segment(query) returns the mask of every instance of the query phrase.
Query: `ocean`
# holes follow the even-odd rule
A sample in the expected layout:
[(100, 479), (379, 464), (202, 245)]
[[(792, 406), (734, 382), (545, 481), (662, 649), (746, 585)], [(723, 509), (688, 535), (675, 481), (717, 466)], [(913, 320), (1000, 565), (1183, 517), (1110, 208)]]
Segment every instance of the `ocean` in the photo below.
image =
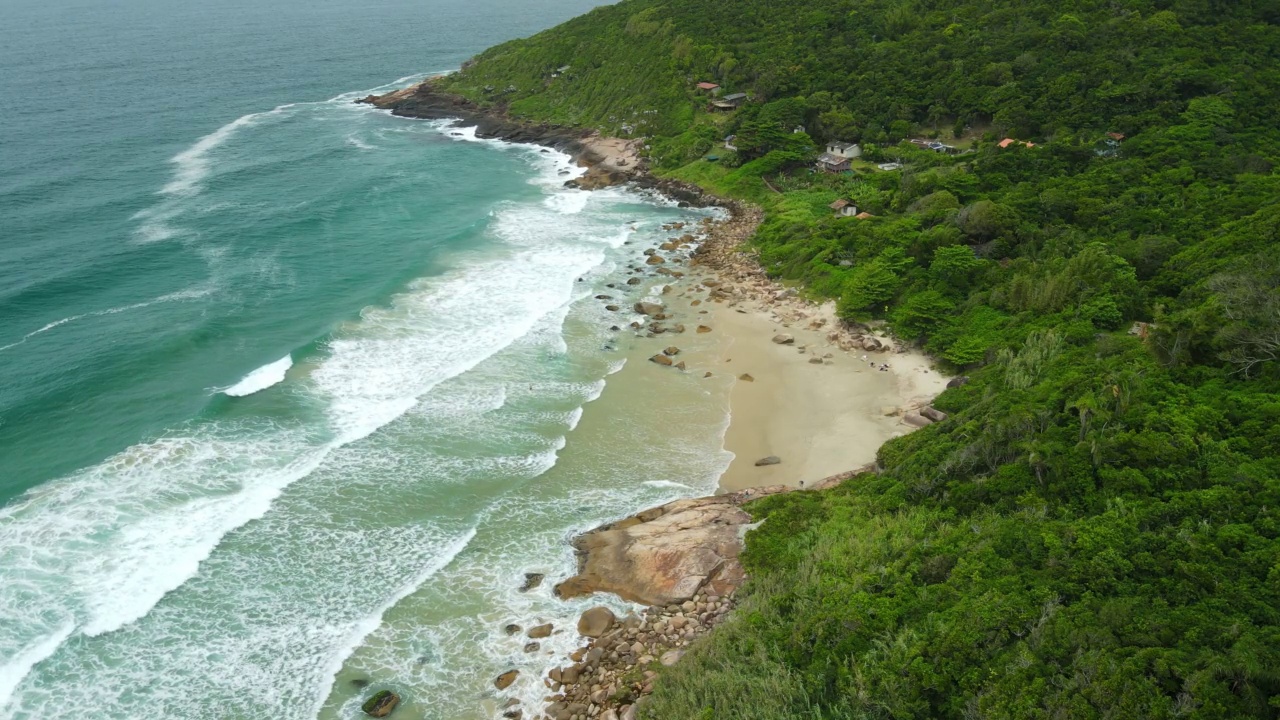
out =
[[(574, 569), (568, 538), (605, 520), (680, 496), (711, 492), (724, 466), (725, 386), (638, 366), (629, 333), (609, 330), (632, 318), (605, 310), (596, 295), (614, 293), (643, 251), (669, 238), (662, 225), (707, 216), (621, 187), (587, 193), (562, 187), (579, 169), (557, 151), (476, 139), (473, 130), (396, 117), (351, 101), (451, 69), (491, 44), (537, 31), (597, 5), (593, 0), (381, 2), (132, 0), (60, 4), (12, 0), (0, 33), (0, 386), (0, 718), (357, 718), (361, 700), (386, 687), (405, 698), (394, 717), (439, 720), (497, 717), (512, 696), (531, 714), (544, 692), (537, 674), (576, 645), (571, 623), (591, 601), (560, 602), (549, 587)], [(532, 653), (501, 627), (543, 621), (565, 628)], [(491, 678), (514, 667), (522, 676), (503, 694)], [(527, 593), (518, 589), (529, 571), (548, 575), (545, 584)], [(626, 302), (661, 290), (651, 277)]]

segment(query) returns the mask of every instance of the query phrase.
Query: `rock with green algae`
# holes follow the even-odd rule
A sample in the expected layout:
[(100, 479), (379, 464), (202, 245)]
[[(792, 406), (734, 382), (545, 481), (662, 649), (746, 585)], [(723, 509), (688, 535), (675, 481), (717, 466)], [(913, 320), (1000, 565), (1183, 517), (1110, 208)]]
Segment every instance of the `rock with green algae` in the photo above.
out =
[(384, 689), (376, 693), (362, 704), (361, 708), (368, 716), (379, 718), (386, 717), (393, 711), (400, 701), (400, 696), (389, 690)]

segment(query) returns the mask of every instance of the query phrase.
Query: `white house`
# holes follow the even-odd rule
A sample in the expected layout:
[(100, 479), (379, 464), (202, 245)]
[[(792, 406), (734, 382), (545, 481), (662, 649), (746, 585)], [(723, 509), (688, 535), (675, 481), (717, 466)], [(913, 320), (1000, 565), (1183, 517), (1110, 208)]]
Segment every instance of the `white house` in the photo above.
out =
[(837, 200), (829, 205), (837, 217), (849, 217), (856, 216), (859, 212), (856, 206), (850, 201), (842, 198)]
[(827, 153), (847, 159), (852, 159), (860, 157), (862, 153), (859, 145), (855, 143), (847, 143), (836, 141), (829, 141), (826, 150)]

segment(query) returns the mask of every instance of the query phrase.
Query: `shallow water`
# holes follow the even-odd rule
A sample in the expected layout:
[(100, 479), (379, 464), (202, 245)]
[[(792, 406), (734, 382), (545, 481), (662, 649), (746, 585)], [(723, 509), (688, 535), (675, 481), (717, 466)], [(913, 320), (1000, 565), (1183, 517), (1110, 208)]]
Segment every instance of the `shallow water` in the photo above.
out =
[[(595, 299), (643, 250), (666, 239), (661, 224), (700, 215), (619, 188), (591, 193), (562, 188), (569, 159), (558, 153), (488, 141), (441, 124), (396, 118), (350, 101), (452, 66), (492, 42), (533, 31), (593, 4), (559, 0), (536, 8), (497, 2), (416, 5), (131, 3), (107, 8), (16, 5), (3, 32), (0, 170), (0, 500), (0, 717), (25, 718), (74, 712), (87, 718), (357, 717), (359, 699), (386, 685), (405, 694), (398, 718), (490, 717), (491, 677), (512, 666), (526, 670), (512, 692), (532, 703), (541, 693), (534, 677), (551, 650), (568, 650), (572, 633), (556, 635), (532, 656), (498, 630), (505, 622), (569, 621), (580, 607), (551, 599), (550, 583), (573, 565), (566, 539), (581, 529), (649, 504), (710, 489), (725, 466), (723, 386), (626, 362), (633, 343)], [(516, 592), (525, 572), (547, 572), (548, 584), (527, 594)], [(31, 102), (52, 91), (60, 102)]]

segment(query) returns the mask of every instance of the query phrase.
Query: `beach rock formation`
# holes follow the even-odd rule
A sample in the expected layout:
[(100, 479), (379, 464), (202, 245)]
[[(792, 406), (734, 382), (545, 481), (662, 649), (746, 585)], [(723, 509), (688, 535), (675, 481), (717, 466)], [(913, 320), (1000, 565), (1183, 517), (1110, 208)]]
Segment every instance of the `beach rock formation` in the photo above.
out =
[(496, 689), (503, 690), (512, 685), (519, 674), (519, 669), (513, 669), (503, 673), (494, 679), (494, 685)]
[(776, 456), (768, 456), (758, 460), (754, 463), (756, 467), (775, 465), (781, 463), (781, 459)]
[(360, 706), (364, 713), (372, 717), (379, 718), (387, 717), (395, 708), (399, 703), (401, 699), (399, 695), (389, 690), (381, 690), (373, 695)]
[(540, 639), (548, 637), (552, 634), (553, 629), (553, 625), (551, 622), (531, 628), (527, 633), (527, 637), (534, 639)]
[(740, 493), (675, 501), (601, 527), (576, 538), (573, 542), (579, 556), (579, 573), (554, 587), (555, 593), (564, 599), (600, 592), (610, 592), (630, 601), (651, 605), (671, 605), (688, 601), (702, 590), (721, 596), (730, 594), (744, 578), (738, 557), (742, 549), (742, 534), (753, 520), (740, 506), (745, 500), (785, 489), (780, 486), (775, 488), (756, 488), (750, 494)]

